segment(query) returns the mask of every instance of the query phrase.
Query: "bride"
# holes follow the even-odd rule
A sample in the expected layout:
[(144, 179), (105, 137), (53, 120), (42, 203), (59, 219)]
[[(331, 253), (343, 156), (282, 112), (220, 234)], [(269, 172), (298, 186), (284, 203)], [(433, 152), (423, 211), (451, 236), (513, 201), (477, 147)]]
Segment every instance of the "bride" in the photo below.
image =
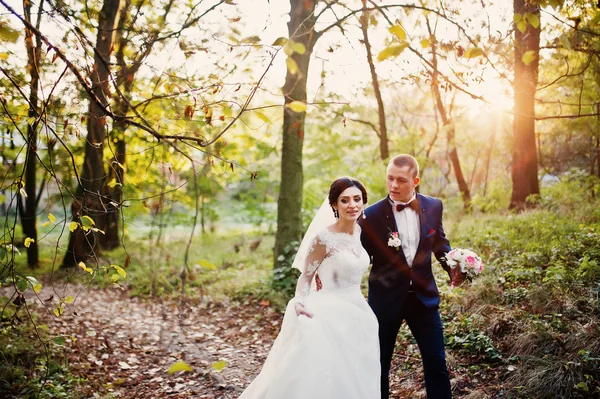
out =
[[(288, 304), (280, 332), (272, 347), (261, 372), (238, 399), (380, 399), (380, 368), (377, 320), (366, 301), (360, 289), (362, 277), (369, 264), (369, 256), (360, 243), (360, 229), (357, 222), (367, 201), (367, 191), (360, 181), (347, 177), (336, 179), (331, 185), (328, 197), (311, 223), (294, 261), (294, 267), (301, 268), (302, 274), (298, 280), (295, 296)], [(314, 276), (317, 272), (320, 280), (320, 290), (312, 290)]]

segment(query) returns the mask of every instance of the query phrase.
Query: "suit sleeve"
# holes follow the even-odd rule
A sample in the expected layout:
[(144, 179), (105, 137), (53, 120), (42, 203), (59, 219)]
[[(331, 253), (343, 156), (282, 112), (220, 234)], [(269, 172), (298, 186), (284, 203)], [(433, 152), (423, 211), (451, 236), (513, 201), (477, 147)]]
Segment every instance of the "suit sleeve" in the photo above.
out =
[(440, 212), (439, 225), (436, 231), (437, 231), (434, 243), (433, 252), (436, 258), (440, 263), (442, 267), (448, 274), (451, 280), (452, 278), (450, 268), (446, 260), (446, 254), (451, 251), (451, 247), (449, 241), (446, 237), (443, 227), (443, 204), (440, 200)]

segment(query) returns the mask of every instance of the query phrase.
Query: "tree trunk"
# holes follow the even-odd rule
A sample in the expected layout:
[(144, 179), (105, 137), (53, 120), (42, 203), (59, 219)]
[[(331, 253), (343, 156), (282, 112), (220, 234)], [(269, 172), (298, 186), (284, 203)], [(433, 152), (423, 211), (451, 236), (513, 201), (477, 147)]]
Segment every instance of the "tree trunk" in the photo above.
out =
[[(515, 53), (514, 97), (513, 145), (512, 150), (512, 195), (509, 208), (520, 211), (528, 207), (527, 198), (531, 195), (539, 195), (539, 189), (537, 155), (535, 129), (535, 106), (534, 102), (538, 76), (540, 36), (540, 27), (534, 28), (531, 24), (527, 24), (525, 32), (521, 32), (518, 28), (514, 29), (515, 34), (514, 55)], [(540, 17), (539, 7), (524, 0), (513, 0), (514, 15), (529, 13)], [(535, 59), (527, 65), (523, 61), (523, 55), (528, 51), (534, 51)]]
[[(33, 33), (30, 29), (26, 28), (25, 40), (30, 78), (30, 88), (27, 133), (27, 148), (25, 164), (25, 182), (24, 187), (27, 194), (24, 205), (20, 196), (18, 197), (21, 222), (24, 237), (32, 239), (27, 250), (27, 262), (29, 267), (37, 267), (39, 263), (39, 249), (38, 244), (36, 219), (37, 213), (37, 194), (36, 189), (37, 143), (38, 139), (37, 130), (39, 123), (38, 95), (39, 85), (39, 67), (42, 44), (41, 40), (37, 37), (35, 48), (33, 41)], [(25, 19), (31, 23), (31, 10), (32, 6), (30, 1), (23, 0), (24, 15)], [(38, 28), (43, 8), (43, 1), (41, 1), (38, 10)]]
[(371, 75), (374, 92), (378, 105), (380, 152), (380, 156), (382, 160), (386, 160), (389, 156), (389, 152), (386, 121), (385, 110), (377, 75), (373, 61), (371, 46), (369, 41), (368, 32), (369, 15), (366, 9), (366, 1), (363, 5), (363, 12), (360, 19), (366, 53)]
[[(433, 68), (431, 72), (431, 84), (438, 112), (439, 112), (443, 125), (448, 127), (447, 134), (447, 142), (450, 149), (448, 154), (454, 171), (459, 190), (461, 194), (463, 202), (463, 207), (467, 210), (471, 208), (471, 199), (469, 187), (462, 171), (455, 140), (455, 124), (450, 119), (447, 113), (440, 93), (437, 63), (437, 45), (434, 39), (431, 44), (432, 54), (432, 62)], [(427, 25), (429, 30), (430, 36), (434, 37), (428, 20)]]
[(90, 216), (95, 222), (105, 214), (107, 206), (101, 195), (105, 176), (103, 157), (106, 123), (106, 116), (102, 106), (107, 107), (110, 69), (109, 71), (109, 62), (117, 19), (121, 4), (121, 0), (105, 0), (100, 12), (93, 70), (91, 75), (92, 85), (92, 91), (101, 104), (91, 98), (87, 123), (87, 136), (85, 148), (84, 162), (80, 176), (80, 184), (72, 204), (72, 220), (80, 223), (80, 227), (70, 234), (69, 244), (62, 265), (64, 267), (70, 267), (75, 265), (91, 256), (96, 248), (98, 233), (92, 230), (84, 231), (81, 227), (83, 216)]
[(315, 21), (314, 17), (315, 1), (311, 0), (290, 0), (291, 6), (288, 27), (290, 40), (301, 43), (305, 46), (305, 53), (294, 52), (291, 57), (299, 67), (295, 74), (288, 68), (283, 88), (284, 104), (283, 134), (281, 162), (281, 180), (278, 200), (277, 225), (274, 254), (273, 284), (282, 288), (289, 288), (291, 282), (286, 278), (292, 275), (291, 265), (295, 252), (290, 246), (293, 242), (298, 242), (302, 234), (302, 220), (301, 216), (303, 187), (302, 151), (304, 135), (305, 112), (296, 112), (286, 106), (295, 100), (305, 103), (307, 98), (306, 86), (310, 59), (313, 48), (318, 36), (314, 30)]

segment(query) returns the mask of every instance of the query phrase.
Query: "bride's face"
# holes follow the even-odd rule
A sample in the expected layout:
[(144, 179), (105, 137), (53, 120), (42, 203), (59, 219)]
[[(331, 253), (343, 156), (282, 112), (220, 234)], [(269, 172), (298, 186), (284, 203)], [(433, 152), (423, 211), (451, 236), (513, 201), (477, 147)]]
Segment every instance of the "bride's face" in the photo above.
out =
[(342, 219), (356, 221), (359, 217), (363, 209), (364, 205), (362, 197), (362, 193), (360, 189), (356, 187), (349, 187), (340, 194), (336, 203), (339, 214), (339, 219), (342, 220)]

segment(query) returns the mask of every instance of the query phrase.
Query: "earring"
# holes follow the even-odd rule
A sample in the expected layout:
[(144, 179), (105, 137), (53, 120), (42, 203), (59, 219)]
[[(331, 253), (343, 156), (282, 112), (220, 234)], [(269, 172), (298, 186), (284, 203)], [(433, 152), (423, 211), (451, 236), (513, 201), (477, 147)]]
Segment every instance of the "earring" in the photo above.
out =
[(365, 219), (366, 219), (366, 216), (363, 209), (362, 214), (362, 218)]
[(339, 214), (338, 210), (334, 208), (333, 210), (334, 216), (337, 219), (339, 219)]

